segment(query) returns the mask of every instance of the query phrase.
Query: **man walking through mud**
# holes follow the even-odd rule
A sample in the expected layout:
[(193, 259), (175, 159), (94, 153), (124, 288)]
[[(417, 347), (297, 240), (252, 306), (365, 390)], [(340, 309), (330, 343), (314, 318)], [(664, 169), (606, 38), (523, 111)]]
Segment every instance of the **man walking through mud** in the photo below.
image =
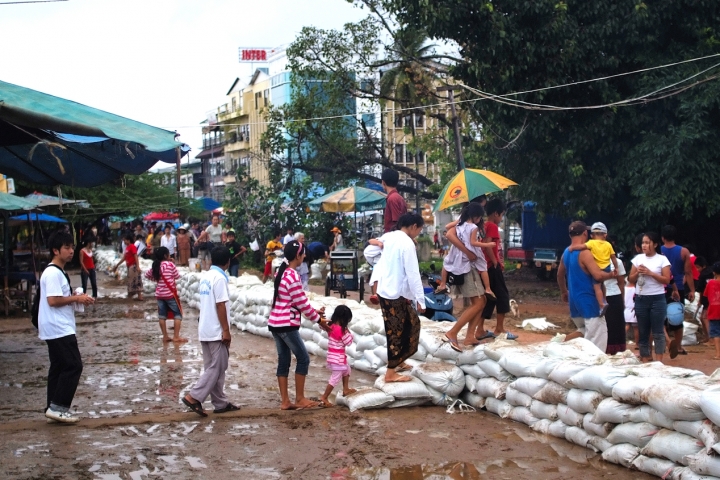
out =
[(40, 293), (38, 315), (39, 338), (47, 343), (50, 363), (47, 384), (47, 401), (45, 413), (49, 423), (77, 423), (80, 419), (69, 412), (83, 368), (81, 357), (77, 342), (74, 309), (75, 304), (88, 305), (94, 303), (94, 299), (85, 294), (73, 295), (68, 277), (64, 270), (66, 263), (72, 260), (74, 253), (73, 236), (66, 232), (59, 230), (48, 239), (48, 246), (54, 258), (44, 271), (39, 282)]

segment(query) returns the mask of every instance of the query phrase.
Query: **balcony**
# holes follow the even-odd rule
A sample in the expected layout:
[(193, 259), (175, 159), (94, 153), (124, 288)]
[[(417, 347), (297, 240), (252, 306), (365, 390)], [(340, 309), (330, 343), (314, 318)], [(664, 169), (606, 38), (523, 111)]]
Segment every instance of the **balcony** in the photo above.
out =
[(217, 117), (218, 123), (222, 123), (241, 118), (241, 117), (249, 115), (245, 112), (240, 109), (236, 109), (235, 111), (226, 110), (218, 113)]

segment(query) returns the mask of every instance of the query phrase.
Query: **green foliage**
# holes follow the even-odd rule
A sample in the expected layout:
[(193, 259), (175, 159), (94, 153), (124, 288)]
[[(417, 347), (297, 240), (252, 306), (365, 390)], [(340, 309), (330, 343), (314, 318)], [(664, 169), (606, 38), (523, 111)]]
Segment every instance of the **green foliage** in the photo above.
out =
[[(720, 122), (720, 89), (717, 57), (610, 79), (509, 96), (525, 102), (566, 107), (602, 105), (650, 93), (698, 73), (697, 77), (681, 85), (701, 84), (666, 98), (633, 106), (565, 111), (527, 110), (488, 100), (476, 102), (470, 112), (484, 127), (481, 160), (498, 165), (499, 169), (521, 185), (512, 193), (521, 198), (536, 200), (539, 210), (569, 216), (596, 216), (607, 222), (615, 232), (627, 239), (640, 230), (678, 219), (716, 215), (720, 212), (720, 171), (716, 136)], [(382, 3), (409, 26), (427, 31), (432, 38), (452, 40), (460, 44), (463, 60), (452, 69), (452, 75), (463, 83), (498, 96), (604, 77), (719, 53), (718, 36), (719, 3), (710, 1), (666, 0), (651, 3), (602, 0), (592, 2), (543, 0), (529, 2), (473, 0), (388, 0)]]

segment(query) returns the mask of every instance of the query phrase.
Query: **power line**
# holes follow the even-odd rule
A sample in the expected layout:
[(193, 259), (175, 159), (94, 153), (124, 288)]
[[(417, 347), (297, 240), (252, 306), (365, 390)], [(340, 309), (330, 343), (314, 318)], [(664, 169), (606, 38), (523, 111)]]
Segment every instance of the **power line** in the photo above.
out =
[(25, 4), (40, 3), (45, 3), (66, 2), (70, 0), (25, 0), (23, 1), (16, 1), (4, 2), (0, 2), (0, 5)]

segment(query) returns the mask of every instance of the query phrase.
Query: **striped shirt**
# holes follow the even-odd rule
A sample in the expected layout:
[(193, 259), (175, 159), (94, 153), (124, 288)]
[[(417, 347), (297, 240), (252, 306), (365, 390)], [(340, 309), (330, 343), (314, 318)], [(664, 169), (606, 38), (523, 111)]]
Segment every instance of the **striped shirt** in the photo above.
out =
[(299, 329), (301, 322), (301, 313), (310, 320), (316, 322), (320, 321), (320, 316), (310, 304), (308, 298), (303, 290), (300, 278), (297, 272), (292, 268), (288, 267), (283, 273), (280, 283), (277, 298), (269, 316), (268, 325), (270, 331), (283, 328)]
[[(174, 298), (174, 293), (176, 290), (176, 285), (175, 280), (180, 278), (180, 275), (173, 262), (168, 261), (162, 261), (160, 269), (161, 272), (160, 279), (157, 283), (155, 294), (156, 299), (169, 299)], [(145, 273), (145, 277), (154, 281), (152, 268)], [(169, 281), (170, 285), (166, 283), (165, 278)]]
[(344, 334), (340, 325), (331, 324), (330, 327), (330, 331), (328, 334), (328, 346), (327, 363), (337, 365), (347, 365), (347, 359), (345, 353), (345, 347), (352, 345), (353, 339), (352, 335), (349, 330), (346, 330)]

